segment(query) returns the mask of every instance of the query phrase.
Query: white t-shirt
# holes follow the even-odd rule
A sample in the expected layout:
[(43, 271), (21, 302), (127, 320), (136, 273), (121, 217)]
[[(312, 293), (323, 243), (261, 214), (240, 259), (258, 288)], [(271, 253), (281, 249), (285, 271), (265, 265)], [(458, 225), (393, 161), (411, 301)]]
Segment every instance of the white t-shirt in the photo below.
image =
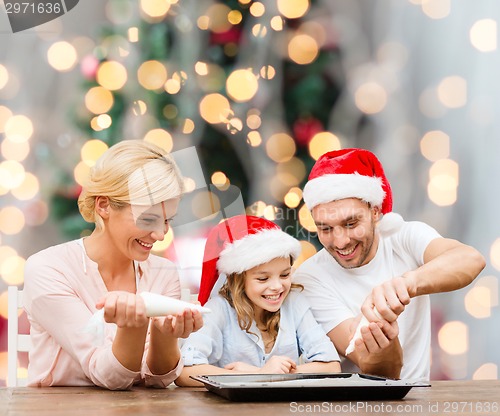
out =
[[(302, 264), (294, 274), (294, 282), (304, 285), (304, 294), (308, 297), (314, 316), (327, 333), (344, 321), (359, 315), (361, 305), (374, 287), (389, 279), (400, 276), (406, 271), (413, 270), (422, 265), (424, 252), (429, 243), (440, 236), (432, 227), (420, 222), (405, 222), (399, 231), (385, 238), (380, 236), (376, 256), (367, 264), (355, 269), (343, 269), (324, 248)], [(401, 373), (402, 379), (430, 379), (430, 346), (431, 332), (429, 295), (413, 298), (398, 319), (400, 333), (399, 338), (404, 354), (404, 363)], [(342, 358), (341, 365), (344, 372), (359, 372), (358, 368), (349, 360)]]

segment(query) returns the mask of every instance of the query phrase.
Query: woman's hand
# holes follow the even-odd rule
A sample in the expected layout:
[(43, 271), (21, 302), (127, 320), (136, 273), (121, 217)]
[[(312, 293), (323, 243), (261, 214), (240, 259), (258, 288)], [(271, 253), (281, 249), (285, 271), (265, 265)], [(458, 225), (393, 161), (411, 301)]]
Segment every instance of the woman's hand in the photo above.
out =
[(203, 326), (203, 321), (202, 314), (196, 310), (187, 309), (182, 313), (174, 315), (169, 315), (165, 317), (157, 317), (153, 318), (153, 323), (160, 332), (165, 335), (176, 338), (186, 338), (193, 332), (195, 332)]
[(146, 315), (145, 305), (142, 297), (132, 293), (123, 291), (112, 291), (107, 294), (96, 303), (97, 309), (104, 309), (104, 320), (109, 323), (114, 323), (120, 328), (135, 328), (142, 327), (148, 324), (149, 319)]

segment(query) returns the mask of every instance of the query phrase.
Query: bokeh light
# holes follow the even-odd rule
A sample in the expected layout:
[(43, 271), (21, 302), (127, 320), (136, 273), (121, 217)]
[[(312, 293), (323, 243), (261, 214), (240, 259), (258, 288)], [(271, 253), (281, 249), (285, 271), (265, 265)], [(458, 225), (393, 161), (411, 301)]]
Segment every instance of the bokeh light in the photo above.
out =
[(359, 86), (356, 90), (354, 95), (355, 103), (359, 110), (367, 114), (375, 114), (380, 112), (384, 109), (387, 104), (388, 97), (385, 89), (379, 84), (375, 82), (366, 82)]
[(490, 262), (493, 267), (497, 270), (500, 271), (500, 238), (497, 238), (492, 244), (490, 250)]
[(302, 191), (300, 188), (296, 187), (292, 187), (285, 196), (284, 198), (284, 202), (287, 207), (291, 208), (295, 208), (299, 206), (301, 202), (302, 198)]
[(141, 10), (145, 15), (155, 19), (160, 19), (164, 17), (168, 12), (170, 8), (170, 2), (163, 0), (140, 0), (140, 6)]
[(10, 117), (14, 114), (12, 112), (8, 107), (0, 105), (0, 133), (3, 133), (5, 130), (5, 126)]
[(210, 6), (206, 13), (207, 20), (206, 21), (207, 27), (211, 30), (216, 33), (223, 33), (228, 31), (232, 27), (232, 23), (229, 21), (228, 17), (231, 11), (229, 7), (223, 4), (217, 3)]
[(497, 39), (498, 33), (497, 22), (492, 19), (483, 19), (479, 20), (473, 24), (470, 30), (470, 41), (473, 46), (478, 50), (482, 52), (491, 52), (497, 50)]
[(128, 78), (127, 71), (124, 65), (118, 62), (114, 61), (108, 61), (100, 64), (97, 70), (96, 79), (99, 84), (103, 87), (109, 90), (113, 91), (121, 89), (126, 83)]
[(254, 1), (251, 5), (249, 9), (251, 15), (255, 17), (259, 17), (263, 16), (266, 10), (264, 5), (263, 3), (258, 1)]
[(89, 111), (95, 114), (100, 114), (108, 112), (114, 104), (114, 99), (113, 95), (110, 91), (103, 87), (98, 86), (92, 88), (86, 93), (85, 98), (85, 105)]
[(277, 163), (289, 161), (294, 155), (296, 151), (296, 147), (295, 142), (292, 137), (285, 133), (278, 133), (273, 135), (267, 140), (266, 145), (266, 151), (268, 156)]
[(317, 228), (314, 222), (314, 220), (309, 210), (305, 204), (299, 209), (299, 221), (300, 225), (308, 231), (313, 233), (317, 232)]
[(474, 373), (472, 377), (472, 380), (498, 380), (498, 367), (496, 364), (492, 363), (485, 363), (480, 366)]
[(139, 31), (137, 27), (130, 27), (127, 32), (127, 35), (129, 42), (133, 43), (137, 43), (139, 40)]
[(24, 176), (23, 182), (16, 188), (11, 190), (12, 195), (17, 199), (24, 201), (32, 199), (37, 195), (40, 189), (39, 181), (37, 176), (33, 175), (32, 173), (26, 172)]
[(314, 255), (317, 251), (314, 245), (311, 243), (307, 241), (302, 240), (301, 242), (300, 240), (301, 249), (301, 253), (294, 263), (294, 268), (295, 268), (299, 267), (302, 263)]
[(440, 159), (434, 163), (430, 169), (429, 174), (430, 181), (427, 188), (429, 199), (437, 205), (440, 206), (446, 206), (454, 204), (457, 199), (457, 190), (459, 183), (459, 167), (457, 163), (450, 159)]
[(108, 149), (108, 145), (102, 141), (94, 139), (95, 140), (89, 140), (85, 142), (81, 149), (81, 159), (86, 165), (90, 167), (94, 166), (98, 158)]
[(163, 129), (153, 129), (148, 131), (144, 137), (144, 141), (149, 142), (155, 144), (163, 149), (167, 152), (171, 151), (173, 147), (173, 139), (170, 133)]
[(267, 28), (265, 25), (258, 23), (252, 27), (252, 35), (257, 38), (264, 38), (267, 34)]
[(32, 200), (24, 210), (26, 225), (34, 227), (34, 226), (38, 226), (43, 224), (47, 219), (49, 215), (49, 210), (48, 206), (46, 202), (42, 200)]
[(469, 290), (465, 296), (464, 301), (465, 308), (468, 313), (472, 316), (478, 319), (487, 318), (491, 316), (491, 292), (489, 288), (480, 286), (478, 287), (475, 286)]
[(469, 349), (468, 328), (465, 323), (458, 321), (451, 321), (444, 324), (440, 329), (438, 333), (438, 339), (439, 345), (443, 351), (451, 355), (458, 355), (466, 353)]
[(315, 134), (308, 144), (309, 153), (314, 160), (316, 160), (322, 155), (327, 152), (341, 149), (341, 145), (340, 141), (338, 137), (332, 133), (326, 131)]
[(242, 22), (243, 17), (240, 11), (238, 10), (231, 10), (228, 14), (228, 20), (231, 24), (236, 25)]
[(20, 162), (26, 159), (30, 151), (30, 147), (29, 142), (25, 141), (26, 142), (14, 142), (6, 138), (1, 142), (0, 149), (1, 155), (8, 160), (14, 160)]
[(256, 201), (250, 205), (246, 208), (246, 213), (249, 215), (259, 216), (257, 217), (263, 216), (266, 206), (265, 202), (258, 200), (260, 201)]
[(262, 142), (262, 138), (259, 132), (257, 131), (252, 131), (248, 133), (247, 138), (247, 142), (251, 145), (249, 146), (255, 147), (259, 146)]
[(2, 278), (7, 285), (21, 285), (24, 281), (24, 271), (25, 259), (17, 255), (8, 258), (3, 261), (0, 266), (0, 274)]
[(215, 194), (209, 191), (200, 192), (194, 195), (191, 207), (194, 215), (199, 219), (210, 218), (214, 215), (218, 214), (221, 208), (220, 200)]
[(275, 16), (271, 19), (270, 24), (272, 29), (276, 31), (282, 31), (284, 26), (283, 18), (279, 16)]
[(451, 7), (451, 0), (427, 0), (422, 2), (421, 7), (425, 15), (432, 19), (442, 19), (450, 15)]
[(13, 142), (19, 143), (28, 141), (32, 136), (34, 131), (32, 122), (29, 118), (23, 115), (14, 115), (7, 119), (4, 127), (5, 135), (7, 139)]
[(271, 65), (266, 65), (262, 67), (260, 71), (260, 76), (264, 79), (270, 80), (274, 78), (276, 74), (276, 72), (275, 68)]
[(200, 114), (204, 120), (211, 124), (215, 124), (223, 122), (225, 116), (230, 110), (230, 104), (227, 98), (220, 94), (215, 93), (213, 94), (209, 94), (202, 98), (199, 106)]
[(9, 235), (14, 235), (20, 233), (23, 228), (25, 224), (25, 220), (23, 212), (18, 208), (14, 206), (6, 206), (0, 210), (0, 232)]
[(147, 110), (147, 104), (142, 100), (137, 100), (133, 102), (132, 109), (134, 115), (136, 116), (140, 116), (146, 114)]
[(89, 178), (90, 174), (90, 168), (85, 162), (81, 161), (75, 166), (75, 167), (73, 171), (74, 178), (77, 184), (84, 186), (87, 182)]
[(250, 129), (258, 129), (261, 125), (262, 121), (260, 115), (258, 114), (249, 114), (246, 121), (247, 125)]
[(184, 122), (182, 129), (182, 133), (187, 134), (189, 134), (193, 132), (195, 128), (195, 124), (194, 124), (193, 120), (189, 119), (185, 119)]
[(456, 108), (463, 107), (467, 102), (467, 83), (465, 79), (461, 77), (457, 76), (450, 76), (452, 77), (447, 77), (442, 80), (437, 88), (437, 94), (439, 99), (444, 106), (450, 108)]
[(162, 89), (167, 79), (167, 70), (165, 66), (160, 62), (155, 60), (151, 60), (145, 62), (141, 64), (137, 72), (138, 82), (146, 89), (151, 90)]
[(312, 37), (306, 34), (298, 34), (292, 37), (288, 45), (288, 54), (291, 60), (298, 64), (303, 65), (309, 64), (314, 61), (317, 57), (319, 52), (319, 47), (316, 40)]
[(71, 70), (75, 66), (77, 62), (77, 53), (75, 48), (69, 43), (64, 41), (60, 41), (51, 45), (47, 53), (47, 58), (50, 65), (55, 69), (59, 71), (64, 72)]
[(434, 162), (440, 159), (445, 159), (449, 157), (450, 151), (450, 138), (447, 134), (442, 131), (438, 130), (426, 132), (422, 138), (420, 142), (420, 147), (422, 155), (427, 159)]
[(7, 69), (4, 65), (0, 64), (0, 90), (4, 88), (7, 84), (9, 79), (9, 74)]
[(8, 160), (0, 163), (0, 186), (10, 190), (16, 188), (22, 184), (25, 178), (25, 171), (24, 166), (20, 163), (16, 161), (12, 160)]
[(277, 0), (277, 6), (280, 13), (285, 17), (289, 19), (295, 19), (304, 16), (307, 12), (309, 8), (310, 4), (309, 0)]
[(258, 82), (257, 77), (253, 74), (251, 70), (245, 69), (240, 69), (232, 72), (228, 77), (226, 82), (226, 86), (228, 94), (234, 101), (239, 102), (244, 102), (248, 101), (254, 97), (258, 89)]

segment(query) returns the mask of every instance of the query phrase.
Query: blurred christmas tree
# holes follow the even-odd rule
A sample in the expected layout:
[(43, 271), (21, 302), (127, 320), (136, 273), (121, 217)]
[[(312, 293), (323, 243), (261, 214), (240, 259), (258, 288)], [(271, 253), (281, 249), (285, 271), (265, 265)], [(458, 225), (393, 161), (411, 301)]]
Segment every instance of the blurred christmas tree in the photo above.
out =
[(90, 228), (78, 215), (76, 201), (79, 183), (92, 163), (106, 147), (124, 139), (143, 139), (152, 141), (169, 150), (177, 150), (196, 145), (207, 179), (222, 189), (230, 183), (241, 190), (248, 212), (275, 220), (303, 241), (303, 228), (314, 231), (302, 206), (300, 190), (315, 159), (323, 152), (340, 147), (340, 141), (329, 130), (330, 116), (344, 82), (339, 61), (340, 56), (331, 19), (321, 3), (307, 0), (279, 0), (272, 2), (241, 0), (202, 2), (175, 0), (116, 0), (109, 3), (111, 25), (103, 30), (94, 53), (81, 60), (83, 98), (75, 104), (74, 121), (88, 140), (82, 144), (82, 159), (75, 168), (75, 178), (69, 178), (53, 198), (53, 211), (68, 237), (77, 237)]

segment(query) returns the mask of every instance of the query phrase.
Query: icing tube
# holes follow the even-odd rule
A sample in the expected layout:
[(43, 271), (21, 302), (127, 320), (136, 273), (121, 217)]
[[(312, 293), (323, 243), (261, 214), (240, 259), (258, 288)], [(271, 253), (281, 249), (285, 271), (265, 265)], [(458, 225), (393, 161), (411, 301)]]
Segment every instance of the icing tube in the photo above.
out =
[[(355, 347), (355, 342), (356, 340), (361, 338), (361, 328), (369, 325), (369, 321), (367, 319), (363, 314), (362, 317), (348, 346), (345, 352), (346, 356), (354, 351)], [(374, 313), (378, 318), (383, 320), (383, 319), (376, 308), (374, 308), (373, 311)]]
[(151, 317), (173, 315), (181, 313), (186, 309), (197, 310), (203, 314), (212, 312), (209, 308), (203, 307), (199, 305), (183, 301), (169, 297), (149, 292), (141, 292), (140, 295), (144, 301), (146, 309), (146, 316)]
[[(140, 293), (144, 301), (146, 308), (146, 316), (151, 317), (173, 315), (181, 313), (186, 309), (197, 310), (203, 314), (212, 312), (209, 308), (179, 300), (169, 297), (148, 292)], [(104, 342), (105, 323), (104, 316), (104, 309), (100, 309), (93, 314), (83, 332), (90, 333), (93, 338), (93, 344), (100, 347)]]

